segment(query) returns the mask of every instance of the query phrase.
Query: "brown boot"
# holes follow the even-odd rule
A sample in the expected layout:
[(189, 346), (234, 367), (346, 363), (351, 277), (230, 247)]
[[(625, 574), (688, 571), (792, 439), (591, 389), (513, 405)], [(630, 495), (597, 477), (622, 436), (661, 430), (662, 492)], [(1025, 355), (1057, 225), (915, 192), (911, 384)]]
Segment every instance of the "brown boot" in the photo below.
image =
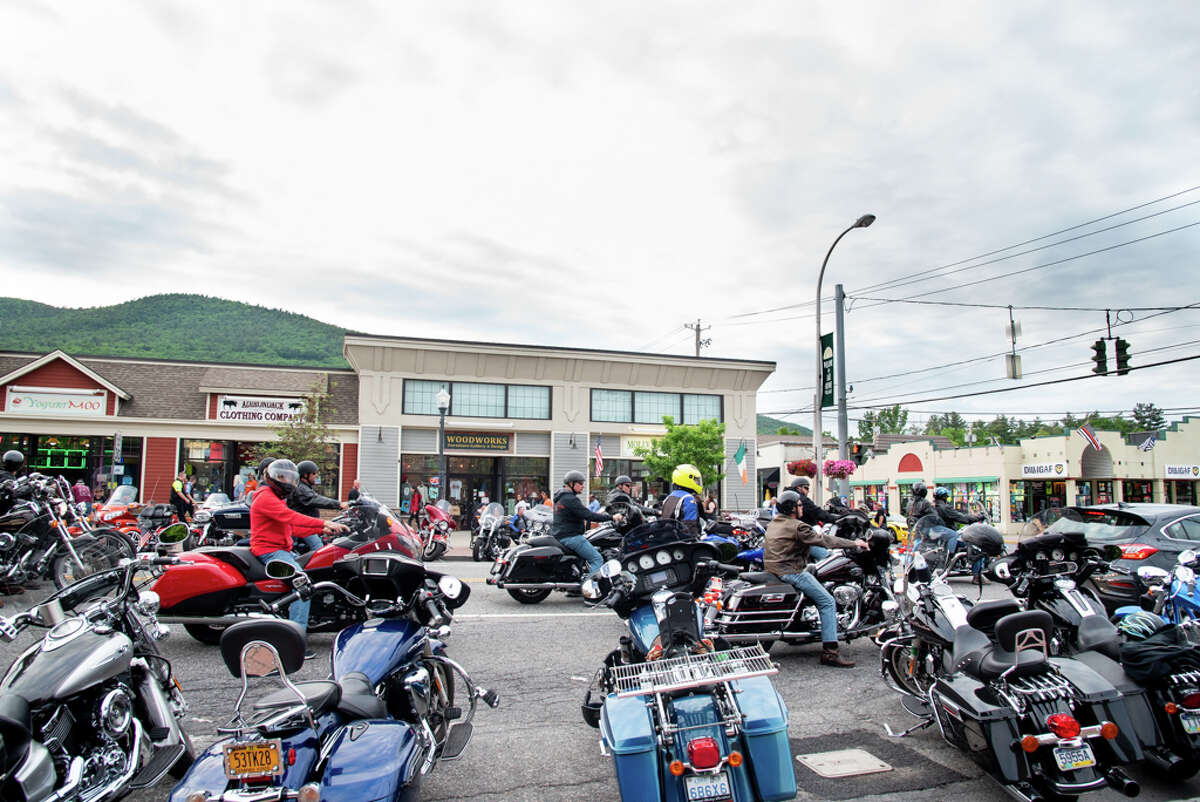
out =
[(821, 665), (846, 668), (855, 666), (855, 662), (851, 660), (844, 658), (840, 655), (838, 644), (835, 642), (823, 644), (823, 651), (820, 660)]

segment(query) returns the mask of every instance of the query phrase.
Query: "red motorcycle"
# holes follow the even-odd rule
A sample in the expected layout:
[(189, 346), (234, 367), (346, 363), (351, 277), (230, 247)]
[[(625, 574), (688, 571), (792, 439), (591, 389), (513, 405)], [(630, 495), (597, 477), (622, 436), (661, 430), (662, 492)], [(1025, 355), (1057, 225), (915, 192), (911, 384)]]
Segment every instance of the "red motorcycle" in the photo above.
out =
[[(183, 553), (180, 558), (190, 564), (171, 565), (152, 587), (160, 599), (159, 621), (165, 623), (181, 623), (192, 637), (205, 644), (216, 645), (224, 629), (240, 620), (264, 614), (263, 602), (269, 603), (293, 590), (288, 584), (268, 577), (263, 563), (245, 546), (204, 548)], [(313, 583), (337, 580), (333, 564), (350, 554), (364, 554), (379, 551), (394, 551), (417, 560), (421, 559), (422, 543), (420, 537), (395, 517), (387, 507), (364, 495), (335, 520), (350, 527), (350, 532), (313, 551), (299, 556), (298, 560)], [(338, 631), (363, 618), (362, 609), (349, 604), (340, 593), (330, 592), (316, 594), (312, 599), (308, 627), (309, 632)]]
[(456, 528), (455, 522), (449, 511), (450, 504), (443, 499), (435, 505), (431, 504), (424, 507), (425, 521), (420, 528), (420, 535), (423, 545), (423, 559), (427, 561), (436, 561), (448, 550), (449, 533)]

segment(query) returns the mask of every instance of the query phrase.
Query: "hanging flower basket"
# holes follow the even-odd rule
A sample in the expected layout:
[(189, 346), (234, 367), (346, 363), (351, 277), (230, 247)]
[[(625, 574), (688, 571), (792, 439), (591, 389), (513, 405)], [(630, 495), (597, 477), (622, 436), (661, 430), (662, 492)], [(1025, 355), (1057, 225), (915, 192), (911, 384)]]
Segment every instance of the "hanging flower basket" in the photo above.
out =
[(827, 460), (824, 464), (824, 472), (826, 476), (842, 479), (847, 478), (855, 472), (857, 465), (853, 460)]
[(817, 472), (817, 467), (815, 461), (808, 459), (803, 459), (790, 462), (786, 465), (788, 473), (794, 476), (799, 476), (814, 477)]

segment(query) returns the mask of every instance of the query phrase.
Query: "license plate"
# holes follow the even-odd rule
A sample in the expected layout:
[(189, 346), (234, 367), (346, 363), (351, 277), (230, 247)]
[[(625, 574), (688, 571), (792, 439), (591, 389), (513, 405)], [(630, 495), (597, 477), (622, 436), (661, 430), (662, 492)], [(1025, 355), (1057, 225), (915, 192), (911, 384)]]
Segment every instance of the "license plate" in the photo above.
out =
[(703, 800), (707, 802), (725, 800), (732, 800), (731, 788), (727, 773), (723, 771), (712, 775), (690, 776), (685, 777), (686, 798), (690, 801)]
[(281, 757), (281, 741), (276, 739), (268, 741), (238, 742), (224, 745), (224, 762), (225, 772), (228, 779), (239, 779), (279, 775), (284, 773)]
[(1085, 744), (1078, 747), (1062, 747), (1054, 749), (1054, 757), (1059, 769), (1066, 771), (1093, 766), (1096, 762), (1090, 746)]
[(1181, 712), (1180, 716), (1180, 720), (1186, 734), (1200, 734), (1200, 713)]

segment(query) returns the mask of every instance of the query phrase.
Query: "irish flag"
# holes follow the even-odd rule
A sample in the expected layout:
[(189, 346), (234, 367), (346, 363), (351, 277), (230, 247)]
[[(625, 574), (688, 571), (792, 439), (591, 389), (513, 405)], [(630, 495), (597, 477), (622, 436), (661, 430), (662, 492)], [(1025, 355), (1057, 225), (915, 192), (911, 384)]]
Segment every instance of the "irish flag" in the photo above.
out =
[(734, 458), (740, 473), (742, 484), (747, 484), (746, 453), (746, 444), (743, 439), (734, 455)]

